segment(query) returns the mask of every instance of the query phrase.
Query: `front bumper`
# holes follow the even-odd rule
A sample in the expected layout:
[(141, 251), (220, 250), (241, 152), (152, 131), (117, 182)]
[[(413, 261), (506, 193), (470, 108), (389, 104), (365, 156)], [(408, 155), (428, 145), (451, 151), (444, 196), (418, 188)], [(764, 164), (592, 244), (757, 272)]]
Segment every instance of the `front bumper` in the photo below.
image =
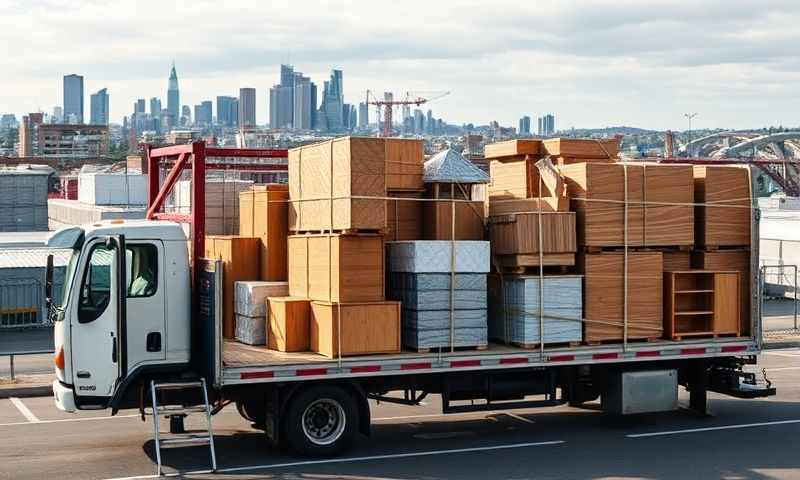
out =
[(75, 412), (77, 410), (75, 400), (74, 390), (70, 387), (63, 384), (56, 379), (53, 383), (53, 390), (56, 407), (60, 410), (71, 413)]

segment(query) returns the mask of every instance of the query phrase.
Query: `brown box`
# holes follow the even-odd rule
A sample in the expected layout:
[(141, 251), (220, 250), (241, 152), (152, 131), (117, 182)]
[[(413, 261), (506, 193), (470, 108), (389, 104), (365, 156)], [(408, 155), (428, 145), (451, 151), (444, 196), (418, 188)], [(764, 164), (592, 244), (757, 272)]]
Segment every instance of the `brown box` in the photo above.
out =
[(297, 231), (319, 230), (382, 229), (386, 223), (385, 198), (386, 194), (385, 157), (384, 139), (367, 137), (344, 137), (311, 145), (290, 149), (288, 158), (290, 203), (288, 216), (290, 230)]
[(287, 223), (288, 211), (288, 186), (283, 184), (269, 184), (254, 187), (250, 190), (239, 193), (239, 232), (241, 236), (258, 237), (261, 243), (260, 266), (260, 279), (266, 281), (285, 281), (287, 277), (287, 241), (288, 227)]
[(719, 246), (749, 246), (751, 242), (751, 200), (750, 173), (748, 168), (737, 166), (694, 166), (694, 174), (695, 202), (708, 204), (696, 207), (696, 229), (697, 243), (700, 248)]
[(751, 267), (750, 250), (740, 250), (698, 251), (692, 252), (692, 267), (706, 270), (729, 271), (734, 271), (739, 272), (740, 302), (741, 313), (739, 317), (741, 322), (740, 330), (742, 334), (748, 335), (750, 333), (751, 319)]
[[(484, 201), (469, 201), (431, 200), (423, 202), (423, 240), (484, 240)], [(453, 230), (453, 208), (455, 212), (455, 234)]]
[(542, 212), (569, 212), (569, 199), (565, 196), (558, 197), (529, 198), (525, 199), (506, 199), (494, 198), (489, 203), (489, 217), (500, 216), (512, 214), (523, 213), (537, 212), (541, 209)]
[(424, 140), (395, 138), (385, 138), (385, 158), (386, 190), (420, 190), (424, 188), (423, 178), (424, 172)]
[(382, 301), (384, 297), (384, 262), (383, 239), (381, 235), (359, 234), (312, 234), (289, 236), (288, 242), (289, 272), (289, 295), (314, 300), (349, 303)]
[(381, 302), (340, 304), (326, 302), (312, 301), (311, 306), (310, 329), (310, 350), (332, 358), (339, 355), (339, 344), (342, 356), (396, 353), (400, 353), (400, 302), (386, 301)]
[(234, 286), (235, 282), (242, 281), (258, 280), (259, 274), (260, 239), (251, 237), (225, 236), (206, 236), (204, 258), (222, 260), (223, 276), (223, 338), (234, 338), (235, 331), (234, 300), (235, 291)]
[(487, 159), (493, 159), (504, 158), (528, 155), (537, 156), (542, 153), (542, 141), (537, 139), (517, 139), (487, 144), (484, 149), (484, 157)]
[(422, 235), (423, 201), (419, 201), (423, 196), (423, 192), (389, 192), (387, 196), (399, 199), (397, 200), (386, 200), (387, 223), (383, 233), (386, 241), (414, 240), (423, 239)]
[(308, 299), (293, 297), (271, 297), (267, 299), (268, 303), (267, 334), (267, 345), (269, 349), (285, 352), (291, 352), (308, 351), (310, 344), (310, 303)]
[(628, 339), (660, 338), (663, 332), (662, 287), (663, 283), (662, 266), (663, 261), (661, 252), (628, 252), (627, 279), (627, 300), (624, 289), (625, 267), (624, 254), (620, 252), (606, 252), (597, 254), (583, 254), (578, 256), (578, 272), (584, 275), (584, 340), (591, 342), (596, 342), (613, 340), (622, 341), (624, 337), (624, 302), (627, 302)]
[(543, 140), (543, 153), (555, 157), (587, 158), (598, 159), (605, 158), (610, 159), (614, 159), (618, 156), (619, 144), (619, 139), (590, 139), (568, 138), (553, 138)]
[(564, 176), (572, 208), (577, 214), (577, 226), (578, 246), (625, 246), (625, 221), (627, 209), (627, 246), (692, 246), (694, 242), (693, 202), (694, 194), (691, 166), (676, 165), (580, 163), (563, 166), (560, 171)]
[(490, 182), (488, 185), (488, 196), (491, 202), (494, 197), (507, 198), (527, 198), (539, 196), (539, 173), (534, 160), (523, 160), (505, 161), (493, 160), (490, 164)]
[[(489, 222), (490, 242), (493, 255), (526, 255), (539, 253), (539, 213), (523, 213), (491, 217)], [(562, 212), (560, 213), (541, 213), (542, 235), (542, 253), (575, 253), (576, 249), (575, 222), (575, 212)]]

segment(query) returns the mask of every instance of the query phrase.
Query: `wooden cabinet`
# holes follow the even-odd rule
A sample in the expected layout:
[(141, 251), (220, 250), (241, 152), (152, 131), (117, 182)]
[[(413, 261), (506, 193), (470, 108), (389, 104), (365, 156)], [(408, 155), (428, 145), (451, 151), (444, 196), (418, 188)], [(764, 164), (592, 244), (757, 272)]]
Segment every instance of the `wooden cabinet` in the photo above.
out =
[(740, 305), (739, 273), (727, 271), (688, 270), (664, 272), (664, 329), (666, 338), (679, 340), (686, 337), (728, 335), (740, 335), (739, 321)]

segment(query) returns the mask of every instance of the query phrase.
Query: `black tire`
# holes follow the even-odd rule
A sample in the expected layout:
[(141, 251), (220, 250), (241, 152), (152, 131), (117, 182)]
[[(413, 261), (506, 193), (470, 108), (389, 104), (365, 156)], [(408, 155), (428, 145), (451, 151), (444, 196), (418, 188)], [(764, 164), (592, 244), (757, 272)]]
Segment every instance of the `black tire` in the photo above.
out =
[(243, 401), (236, 401), (236, 407), (238, 412), (244, 419), (259, 426), (263, 426), (265, 424), (266, 416), (266, 404), (257, 400), (245, 400)]
[(346, 390), (334, 385), (315, 385), (297, 392), (288, 402), (283, 419), (283, 432), (286, 444), (292, 451), (307, 457), (325, 457), (337, 455), (351, 447), (359, 430), (359, 417), (356, 399)]

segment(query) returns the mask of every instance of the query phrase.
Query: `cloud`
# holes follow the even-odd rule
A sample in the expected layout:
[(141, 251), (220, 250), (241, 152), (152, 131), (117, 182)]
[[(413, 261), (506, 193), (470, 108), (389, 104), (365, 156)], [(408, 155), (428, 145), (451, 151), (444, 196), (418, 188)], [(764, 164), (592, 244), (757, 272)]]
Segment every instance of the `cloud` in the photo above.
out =
[(177, 62), (183, 103), (190, 105), (249, 86), (258, 88), (258, 120), (267, 121), (267, 89), (278, 80), (278, 64), (290, 61), (321, 87), (331, 68), (343, 68), (346, 101), (358, 103), (368, 88), (375, 91), (450, 90), (454, 93), (430, 105), (435, 114), (455, 123), (497, 121), (512, 126), (520, 116), (554, 112), (559, 127), (627, 124), (653, 128), (682, 128), (682, 111), (699, 111), (698, 126), (742, 127), (797, 122), (800, 58), (795, 51), (800, 37), (800, 3), (787, 0), (670, 0), (553, 0), (522, 3), (510, 0), (425, 2), (353, 1), (335, 3), (324, 1), (136, 1), (0, 0), (0, 53), (9, 74), (0, 78), (0, 87), (6, 94), (1, 108), (20, 114), (40, 107), (46, 111), (61, 102), (61, 75), (76, 72), (86, 76), (86, 95), (108, 86), (113, 120), (129, 113), (135, 98), (164, 97), (170, 61)]

